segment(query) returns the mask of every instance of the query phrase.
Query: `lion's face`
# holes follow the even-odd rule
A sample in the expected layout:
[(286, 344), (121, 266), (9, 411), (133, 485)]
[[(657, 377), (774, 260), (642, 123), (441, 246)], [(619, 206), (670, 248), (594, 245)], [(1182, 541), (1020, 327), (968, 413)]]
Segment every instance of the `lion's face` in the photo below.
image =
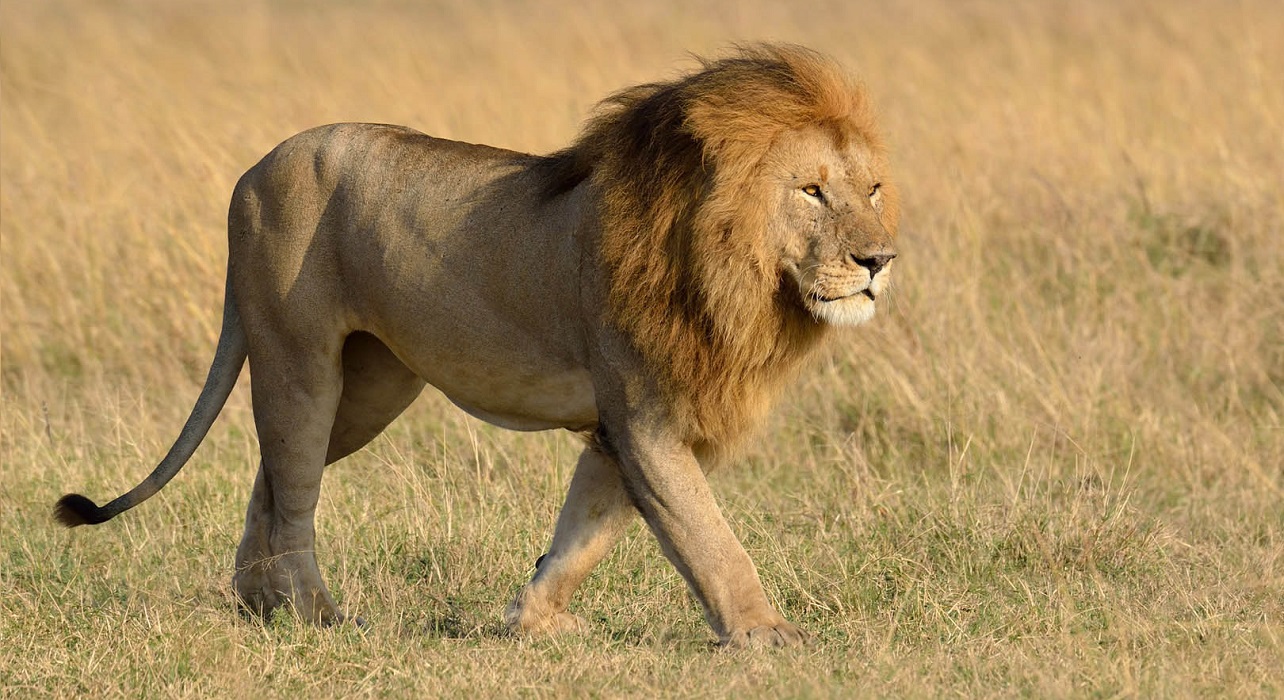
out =
[(883, 159), (859, 139), (849, 138), (844, 145), (832, 130), (816, 127), (785, 133), (774, 143), (764, 163), (768, 186), (775, 190), (768, 234), (779, 252), (783, 275), (795, 282), (803, 306), (819, 321), (835, 325), (857, 325), (868, 320), (875, 314), (875, 299), (888, 288), (895, 248), (896, 209), (889, 183), (883, 182)]

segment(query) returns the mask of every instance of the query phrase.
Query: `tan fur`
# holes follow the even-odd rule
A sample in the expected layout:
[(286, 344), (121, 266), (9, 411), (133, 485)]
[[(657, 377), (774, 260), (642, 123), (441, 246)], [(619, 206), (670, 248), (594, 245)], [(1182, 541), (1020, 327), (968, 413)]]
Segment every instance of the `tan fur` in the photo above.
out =
[(564, 428), (592, 435), (576, 471), (548, 553), (504, 615), (510, 629), (523, 634), (582, 629), (583, 622), (565, 610), (574, 591), (639, 511), (692, 589), (721, 641), (733, 645), (798, 643), (806, 636), (769, 606), (754, 568), (717, 508), (702, 472), (766, 411), (772, 396), (832, 326), (867, 321), (889, 279), (898, 211), (883, 152), (864, 93), (827, 59), (797, 46), (751, 46), (675, 81), (632, 87), (606, 100), (573, 146), (545, 158), (436, 139), (399, 127), (349, 124), (312, 129), (281, 144), (238, 182), (229, 213), (229, 272), (223, 331), (205, 390), (170, 454), (141, 485), (101, 509), (83, 496), (65, 496), (56, 514), (67, 525), (102, 522), (140, 503), (171, 479), (206, 433), (248, 356), (262, 459), (237, 556), (236, 590), (248, 608), (262, 613), (284, 604), (319, 624), (341, 619), (315, 561), (313, 521), (323, 466), (367, 444), (429, 383), (477, 417), (518, 430)]

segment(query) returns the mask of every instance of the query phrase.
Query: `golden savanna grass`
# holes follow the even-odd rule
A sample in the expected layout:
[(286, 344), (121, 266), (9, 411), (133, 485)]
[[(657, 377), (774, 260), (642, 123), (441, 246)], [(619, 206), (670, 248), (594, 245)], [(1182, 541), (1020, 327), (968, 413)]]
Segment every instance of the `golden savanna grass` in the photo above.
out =
[[(2, 0), (0, 37), (0, 696), (730, 696), (1278, 696), (1284, 693), (1284, 66), (1284, 11), (1275, 0), (1105, 2), (711, 3), (369, 3), (79, 2)], [(672, 77), (735, 41), (792, 40), (833, 55), (860, 75), (874, 100), (904, 203), (895, 291), (871, 326), (845, 334), (791, 393), (740, 464), (714, 475), (726, 514), (758, 565), (772, 600), (817, 638), (805, 651), (755, 654), (715, 654), (697, 608), (645, 529), (635, 528), (572, 605), (595, 625), (587, 637), (525, 643), (499, 635), (499, 614), (547, 543), (577, 446), (564, 434), (521, 435), (487, 427), (427, 394), (373, 446), (329, 470), (319, 518), (320, 561), (343, 606), (370, 619), (369, 630), (315, 630), (282, 617), (263, 625), (237, 617), (228, 582), (257, 454), (245, 380), (195, 459), (157, 499), (105, 526), (66, 531), (51, 523), (49, 507), (67, 489), (106, 499), (135, 483), (169, 447), (199, 390), (217, 334), (225, 259), (224, 213), (235, 178), (280, 140), (310, 125), (350, 120), (402, 123), (436, 135), (546, 153), (568, 144), (599, 98), (630, 84)]]

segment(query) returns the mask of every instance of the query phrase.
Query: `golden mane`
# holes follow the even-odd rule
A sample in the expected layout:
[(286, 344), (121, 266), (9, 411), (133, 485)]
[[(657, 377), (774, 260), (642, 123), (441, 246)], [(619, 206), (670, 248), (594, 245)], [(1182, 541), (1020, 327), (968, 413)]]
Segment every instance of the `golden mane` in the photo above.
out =
[(882, 148), (864, 92), (834, 62), (806, 48), (788, 45), (742, 46), (732, 57), (702, 61), (702, 69), (675, 80), (630, 87), (604, 100), (577, 140), (545, 161), (552, 169), (547, 191), (551, 197), (589, 179), (594, 190), (601, 223), (599, 254), (606, 276), (608, 299), (605, 320), (623, 331), (659, 380), (691, 442), (720, 453), (764, 414), (772, 395), (826, 331), (799, 303), (796, 288), (782, 279), (776, 258), (761, 236), (771, 212), (760, 188), (759, 166), (774, 140), (783, 132), (813, 125), (832, 130), (840, 145), (857, 137), (881, 155)]

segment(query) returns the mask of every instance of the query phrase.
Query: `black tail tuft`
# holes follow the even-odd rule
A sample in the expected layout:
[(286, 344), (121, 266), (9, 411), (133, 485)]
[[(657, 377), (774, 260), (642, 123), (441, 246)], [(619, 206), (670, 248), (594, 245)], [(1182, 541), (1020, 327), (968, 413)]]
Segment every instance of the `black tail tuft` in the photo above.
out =
[(109, 519), (93, 501), (79, 494), (67, 494), (58, 501), (54, 508), (53, 515), (60, 523), (69, 528), (87, 524), (93, 525), (102, 523)]

